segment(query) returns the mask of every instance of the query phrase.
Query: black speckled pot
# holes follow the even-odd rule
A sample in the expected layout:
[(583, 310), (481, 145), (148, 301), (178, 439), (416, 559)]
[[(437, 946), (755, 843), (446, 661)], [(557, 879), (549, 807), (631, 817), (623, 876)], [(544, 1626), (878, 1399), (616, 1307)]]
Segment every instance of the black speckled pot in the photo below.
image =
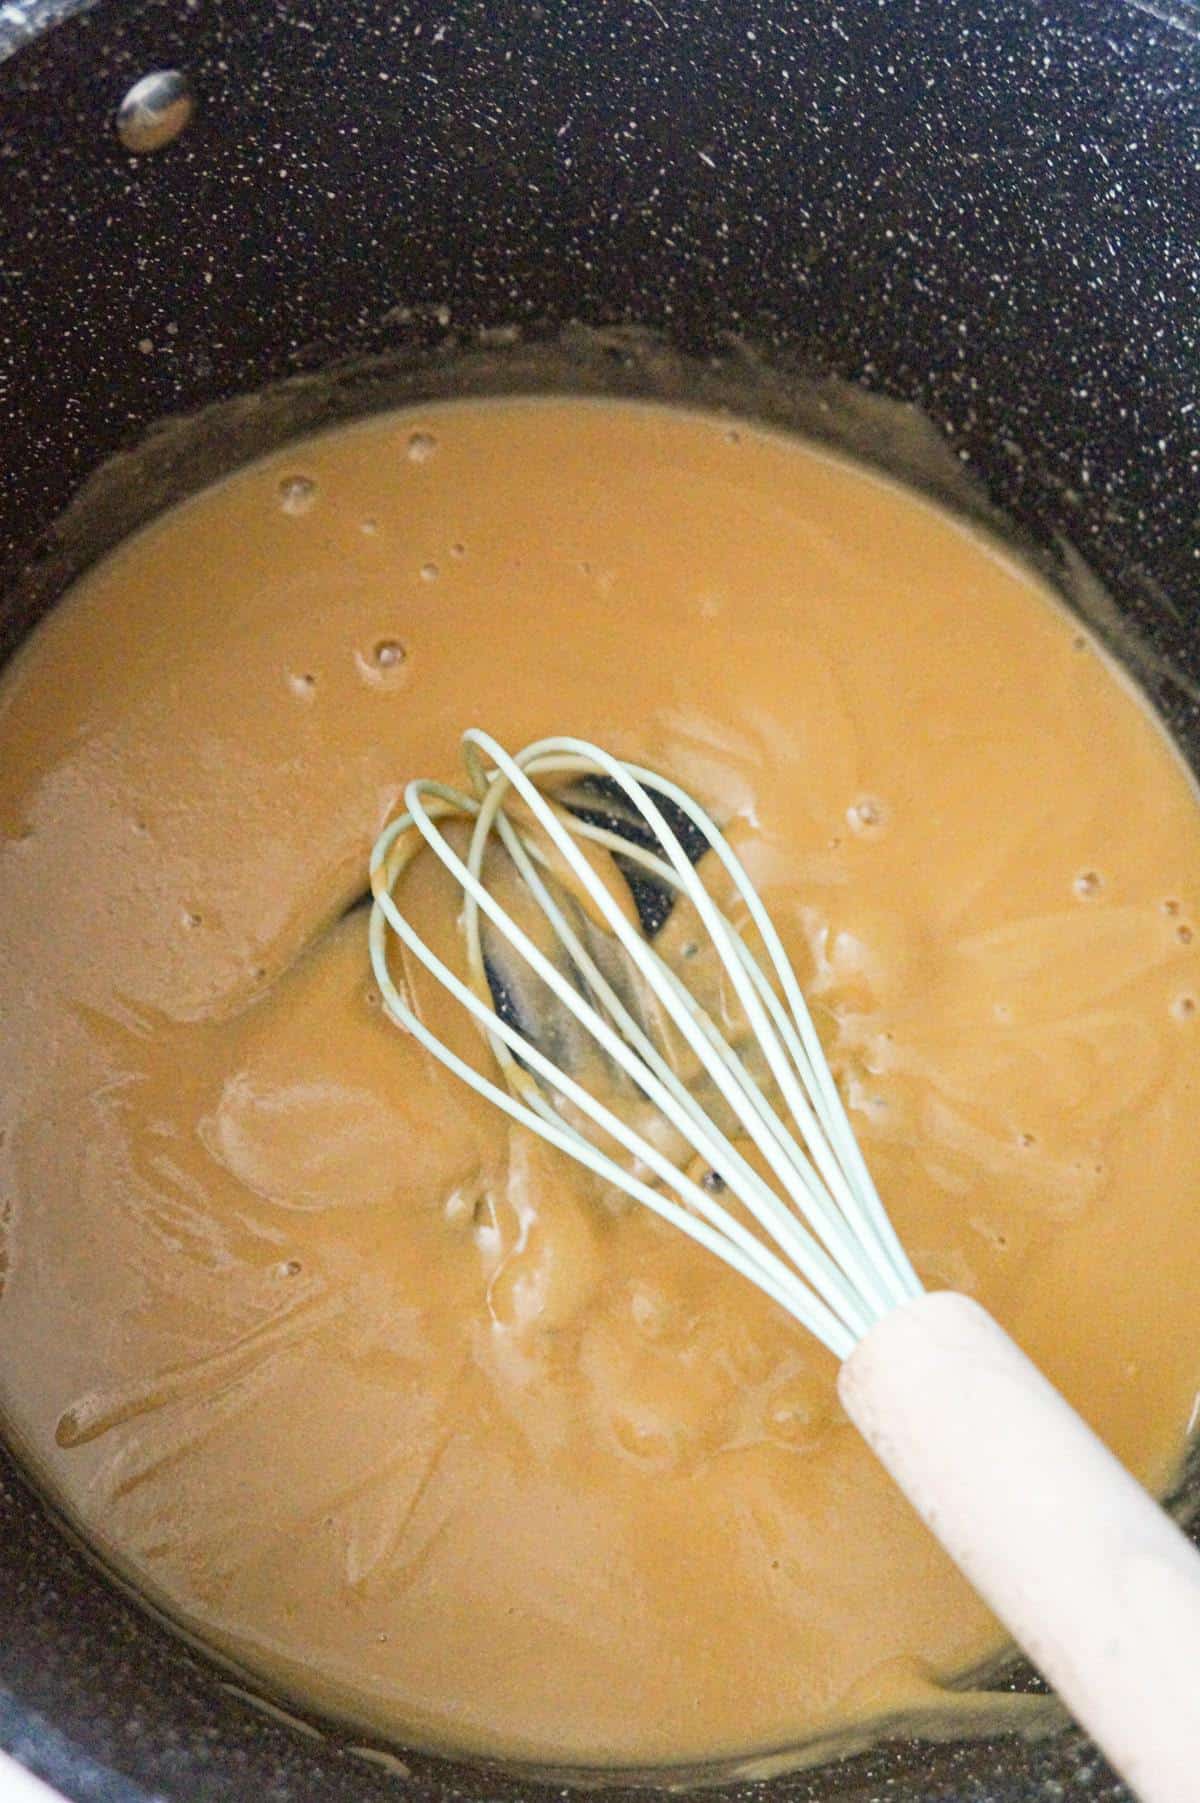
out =
[[(447, 379), (448, 355), (498, 327), (552, 337), (568, 322), (645, 327), (702, 361), (739, 338), (776, 357), (920, 404), (989, 494), (1037, 545), (1069, 540), (1103, 578), (1150, 648), (1151, 683), (1192, 755), (1200, 744), (1200, 403), (1200, 9), (1194, 0), (722, 0), (151, 0), (12, 0), (0, 6), (0, 69), (0, 557), (9, 565), (0, 644), (8, 648), (90, 552), (139, 515), (285, 430)], [(74, 1799), (344, 1803), (348, 1799), (513, 1799), (538, 1793), (536, 1783), (419, 1758), (391, 1772), (250, 1710), (208, 1666), (113, 1590), (50, 1522), (0, 1453), (0, 1743)], [(1079, 1735), (1046, 1741), (899, 1748), (770, 1785), (772, 1803), (1022, 1803), (1125, 1795)], [(48, 536), (50, 524), (97, 464), (167, 416), (366, 353), (394, 353), (332, 389), (301, 383), (284, 405), (222, 428), (145, 490), (129, 484), (90, 538)], [(188, 73), (197, 115), (177, 144), (137, 160), (117, 145), (112, 117), (133, 80), (163, 67)], [(637, 360), (619, 334), (593, 344), (584, 381), (638, 387)]]

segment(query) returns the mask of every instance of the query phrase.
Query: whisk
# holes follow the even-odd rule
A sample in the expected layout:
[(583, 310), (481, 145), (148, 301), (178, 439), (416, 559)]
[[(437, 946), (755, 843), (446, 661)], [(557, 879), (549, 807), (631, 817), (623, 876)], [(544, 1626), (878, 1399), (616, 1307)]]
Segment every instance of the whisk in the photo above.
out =
[[(842, 1360), (837, 1389), (847, 1414), (950, 1555), (1145, 1803), (1195, 1803), (1200, 1796), (1200, 1555), (982, 1307), (961, 1293), (925, 1291), (878, 1196), (781, 937), (731, 845), (702, 807), (671, 780), (572, 737), (543, 738), (514, 755), (474, 727), (462, 736), (469, 790), (418, 779), (371, 853), (370, 961), (388, 1014), (480, 1096), (685, 1233), (748, 1279)], [(687, 903), (716, 955), (743, 1030), (735, 1032), (659, 952), (630, 897), (639, 880), (670, 903)], [(499, 967), (513, 954), (624, 1080), (633, 1108), (571, 1068), (511, 1004)], [(428, 848), (461, 888), (465, 971), (452, 970), (420, 936), (396, 898), (407, 866)], [(488, 1076), (432, 1033), (388, 963), (391, 933), (482, 1027), (497, 1070)], [(494, 872), (505, 864), (519, 885), (522, 921), (498, 898)], [(693, 861), (711, 855), (722, 906)]]

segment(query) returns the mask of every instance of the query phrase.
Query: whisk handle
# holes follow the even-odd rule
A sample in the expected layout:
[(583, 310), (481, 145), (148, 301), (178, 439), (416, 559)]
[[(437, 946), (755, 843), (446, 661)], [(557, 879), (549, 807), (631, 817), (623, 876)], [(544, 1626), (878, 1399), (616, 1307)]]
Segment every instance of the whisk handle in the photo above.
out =
[(851, 1419), (940, 1542), (1144, 1803), (1195, 1803), (1200, 1793), (1200, 1554), (985, 1310), (964, 1295), (939, 1291), (900, 1306), (870, 1330), (845, 1362), (838, 1381), (841, 1400)]

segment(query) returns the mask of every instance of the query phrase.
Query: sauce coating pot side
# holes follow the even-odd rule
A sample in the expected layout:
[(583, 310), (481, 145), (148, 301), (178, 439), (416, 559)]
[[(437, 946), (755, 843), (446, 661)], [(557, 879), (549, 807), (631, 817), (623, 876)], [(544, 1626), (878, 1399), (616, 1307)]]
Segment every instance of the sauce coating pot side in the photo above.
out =
[[(7, 652), (79, 569), (140, 520), (234, 462), (324, 421), (417, 395), (544, 385), (695, 397), (873, 444), (881, 460), (950, 495), (954, 462), (1082, 597), (1092, 572), (1117, 605), (1090, 617), (1137, 667), (1195, 764), (1200, 748), (1195, 522), (1200, 453), (1196, 334), (1200, 285), (1200, 187), (1191, 178), (1200, 87), (1200, 20), (1187, 0), (768, 6), (507, 4), (245, 6), (20, 4), (0, 15), (0, 146), (7, 182), (0, 237), (5, 322), (0, 337), (2, 644)], [(114, 1590), (47, 1517), (6, 1456), (0, 1474), (0, 1742), (72, 1798), (517, 1798), (533, 1781), (414, 1756), (373, 1762), (250, 1707), (230, 1683)], [(1112, 1800), (1123, 1793), (1080, 1737), (1066, 1730), (1040, 1739), (904, 1745), (772, 1781), (779, 1803), (875, 1797), (1020, 1803), (1062, 1794)], [(164, 421), (284, 382), (266, 402), (225, 406), (104, 477), (62, 532), (49, 528), (95, 470)], [(950, 449), (924, 451), (914, 435), (821, 386), (828, 378), (918, 406)], [(135, 84), (156, 70), (181, 77), (130, 100)], [(177, 134), (153, 148), (160, 113)]]

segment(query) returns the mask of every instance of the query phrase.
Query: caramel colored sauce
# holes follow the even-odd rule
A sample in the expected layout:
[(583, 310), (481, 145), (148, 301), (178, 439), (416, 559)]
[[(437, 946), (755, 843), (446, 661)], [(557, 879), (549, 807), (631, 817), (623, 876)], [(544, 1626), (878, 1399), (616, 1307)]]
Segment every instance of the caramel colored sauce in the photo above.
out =
[[(280, 1694), (381, 1735), (550, 1763), (668, 1765), (800, 1744), (979, 1664), (1003, 1638), (837, 1410), (833, 1360), (739, 1278), (485, 1109), (385, 1020), (370, 982), (362, 895), (369, 846), (414, 774), (454, 776), (459, 731), (477, 722), (510, 744), (570, 731), (673, 775), (725, 823), (793, 953), (879, 1186), (925, 1281), (980, 1296), (1141, 1478), (1160, 1487), (1176, 1465), (1200, 1380), (1200, 812), (1188, 774), (1141, 700), (1028, 572), (918, 497), (806, 445), (713, 418), (635, 404), (545, 400), (460, 403), (363, 421), (245, 470), (157, 522), (88, 575), (23, 649), (0, 689), (0, 1412), (45, 1487), (110, 1563), (190, 1631)], [(433, 938), (457, 958), (456, 898), (422, 865), (408, 893)], [(482, 1061), (479, 1036), (423, 989), (430, 1016)]]

